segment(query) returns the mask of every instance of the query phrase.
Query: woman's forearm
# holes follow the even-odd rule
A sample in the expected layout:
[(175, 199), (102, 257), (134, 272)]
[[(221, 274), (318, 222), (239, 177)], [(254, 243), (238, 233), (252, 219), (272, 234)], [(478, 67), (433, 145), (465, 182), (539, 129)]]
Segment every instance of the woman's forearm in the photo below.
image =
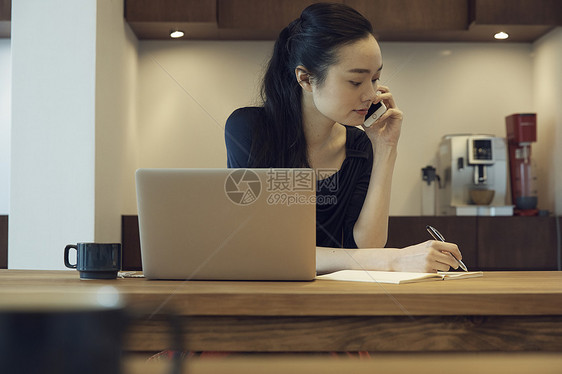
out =
[(397, 152), (396, 147), (376, 147), (374, 155), (373, 166), (369, 186), (360, 215), (354, 226), (353, 232), (355, 241), (359, 248), (381, 248), (385, 246), (387, 239), (388, 223), (392, 178)]
[(456, 244), (430, 240), (401, 249), (393, 248), (373, 248), (353, 249), (316, 247), (316, 268), (318, 274), (333, 272), (341, 270), (367, 270), (424, 272), (447, 271), (451, 268), (458, 268), (458, 263), (456, 259), (462, 260), (462, 255)]
[(333, 272), (341, 270), (382, 270), (389, 271), (393, 270), (393, 261), (397, 254), (396, 249), (377, 248), (361, 249), (353, 249), (318, 247), (316, 249), (316, 268), (318, 274)]

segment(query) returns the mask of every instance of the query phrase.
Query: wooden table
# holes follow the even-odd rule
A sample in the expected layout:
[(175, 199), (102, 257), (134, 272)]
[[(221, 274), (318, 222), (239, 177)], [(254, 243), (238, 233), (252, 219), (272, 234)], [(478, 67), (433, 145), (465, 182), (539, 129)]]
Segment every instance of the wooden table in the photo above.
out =
[[(183, 362), (182, 373), (197, 374), (337, 374), (345, 373), (362, 374), (413, 374), (435, 374), (443, 371), (458, 374), (496, 374), (500, 373), (519, 374), (560, 374), (562, 366), (562, 355), (555, 353), (522, 353), (476, 353), (454, 354), (441, 353), (437, 354), (386, 354), (374, 355), (368, 360), (361, 360), (342, 358), (334, 359), (303, 356), (282, 356), (236, 357), (217, 360), (194, 359)], [(156, 362), (134, 359), (125, 361), (124, 374), (170, 374), (170, 364), (165, 362)]]
[(0, 270), (0, 298), (16, 293), (57, 292), (66, 293), (91, 291), (103, 285), (112, 285), (120, 291), (131, 311), (146, 313), (127, 332), (126, 349), (132, 351), (159, 351), (169, 347), (168, 325), (162, 312), (174, 311), (184, 323), (186, 349), (198, 351), (255, 351), (270, 352), (359, 351), (390, 352), (562, 351), (562, 272), (485, 272), (482, 278), (397, 285), (327, 281), (301, 282), (242, 282), (150, 281), (143, 279), (121, 279), (106, 281), (82, 281), (74, 271), (46, 271)]

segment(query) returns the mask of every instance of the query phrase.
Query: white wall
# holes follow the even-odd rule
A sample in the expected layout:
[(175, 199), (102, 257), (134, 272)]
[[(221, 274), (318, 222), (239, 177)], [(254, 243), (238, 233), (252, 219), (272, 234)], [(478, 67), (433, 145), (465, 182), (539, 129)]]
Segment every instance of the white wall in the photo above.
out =
[(138, 42), (130, 27), (123, 21), (123, 0), (104, 0), (97, 3), (96, 63), (95, 126), (96, 130), (95, 149), (95, 238), (96, 242), (121, 242), (121, 216), (124, 209), (124, 191), (134, 191), (134, 173), (138, 164), (138, 152), (136, 120), (137, 46)]
[[(239, 107), (256, 103), (258, 93), (256, 89), (272, 46), (272, 42), (185, 42), (177, 41), (155, 42), (139, 42), (138, 120), (139, 162), (140, 167), (226, 167), (226, 152), (224, 142), (224, 123), (232, 111)], [(136, 214), (136, 205), (134, 185), (129, 185), (124, 214)]]
[[(137, 68), (137, 40), (123, 19), (123, 0), (92, 0), (77, 2), (73, 0), (44, 0), (40, 2), (22, 1), (13, 4), (12, 23), (12, 118), (11, 201), (9, 222), (9, 268), (64, 269), (62, 252), (66, 244), (86, 241), (109, 242), (120, 242), (124, 192), (137, 166), (135, 155), (137, 151), (135, 120)], [(44, 18), (54, 8), (58, 9), (55, 16)]]
[(95, 92), (95, 23), (96, 1), (48, 0), (42, 1), (12, 1), (12, 103), (11, 192), (9, 220), (9, 245), (8, 268), (56, 269), (64, 267), (62, 253), (65, 243), (94, 240), (94, 180)]
[[(533, 111), (531, 44), (463, 43), (381, 43), (384, 65), (382, 83), (390, 86), (405, 117), (393, 185), (391, 215), (419, 215), (421, 211), (421, 168), (433, 162), (441, 136), (452, 133), (491, 133), (505, 137), (505, 116), (518, 112)], [(139, 42), (139, 100), (138, 119), (142, 167), (226, 167), (226, 154), (223, 134), (225, 120), (235, 108), (256, 103), (259, 83), (274, 42)], [(133, 203), (128, 203), (127, 212), (133, 212)], [(134, 197), (134, 191), (129, 188), (128, 194)]]
[(539, 205), (546, 207), (554, 207), (557, 214), (562, 214), (562, 69), (560, 65), (562, 58), (562, 28), (557, 28), (533, 44), (533, 89), (535, 106), (538, 113), (537, 120), (537, 143), (533, 145), (532, 151), (540, 171), (539, 196)]
[(388, 43), (381, 46), (383, 52), (384, 70), (382, 81), (390, 86), (405, 116), (392, 190), (391, 215), (419, 215), (421, 211), (421, 168), (429, 164), (435, 165), (435, 157), (438, 145), (443, 135), (458, 133), (482, 133), (505, 136), (505, 116), (515, 113), (533, 111), (532, 92), (527, 88), (532, 84), (530, 49), (530, 44), (462, 43)]
[[(40, 8), (34, 18), (19, 24), (17, 13), (26, 3), (15, 3), (11, 43), (0, 39), (0, 139), (12, 138), (12, 143), (0, 150), (0, 208), (10, 206), (7, 196), (11, 182), (10, 242), (10, 268), (22, 267), (30, 257), (37, 260), (31, 268), (61, 268), (61, 248), (66, 243), (85, 240), (120, 241), (120, 214), (136, 214), (134, 171), (137, 167), (225, 167), (226, 161), (223, 132), (225, 119), (235, 108), (258, 103), (258, 86), (274, 42), (138, 42), (121, 18), (121, 0), (113, 0), (86, 10), (83, 3), (72, 10), (72, 17), (61, 16), (82, 28), (88, 26), (77, 15), (93, 12), (99, 12), (95, 43), (84, 50), (84, 36), (66, 35), (69, 24), (50, 25), (40, 34), (25, 31), (27, 23), (37, 25), (41, 23)], [(421, 168), (432, 163), (440, 139), (444, 134), (461, 132), (505, 134), (504, 117), (512, 113), (535, 111), (539, 113), (539, 139), (532, 149), (541, 168), (540, 208), (562, 212), (561, 170), (562, 156), (561, 70), (557, 67), (561, 57), (562, 33), (559, 28), (534, 44), (412, 43), (382, 43), (384, 62), (383, 82), (391, 87), (405, 116), (404, 125), (394, 180), (391, 207), (391, 215), (420, 215)], [(5, 117), (10, 110), (1, 110), (12, 99), (12, 132)], [(88, 220), (77, 220), (69, 211), (88, 212)], [(15, 82), (13, 91), (7, 94), (4, 76)], [(62, 46), (55, 51), (50, 46), (54, 39)], [(10, 58), (18, 61), (9, 75)], [(22, 215), (14, 213), (13, 205), (26, 212)], [(46, 46), (25, 47), (27, 42), (38, 43)], [(5, 161), (7, 150), (10, 146), (12, 160)], [(73, 85), (78, 77), (82, 82), (80, 86)]]
[(11, 125), (11, 43), (10, 39), (0, 39), (0, 215), (7, 215), (9, 211), (10, 177)]

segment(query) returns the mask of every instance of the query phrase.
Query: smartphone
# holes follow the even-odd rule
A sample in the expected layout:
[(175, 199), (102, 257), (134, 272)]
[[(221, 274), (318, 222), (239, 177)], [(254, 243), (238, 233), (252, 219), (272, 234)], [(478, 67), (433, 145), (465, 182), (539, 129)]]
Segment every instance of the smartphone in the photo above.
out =
[(374, 104), (372, 104), (368, 111), (367, 115), (365, 116), (366, 120), (365, 119), (364, 125), (365, 127), (369, 127), (375, 122), (386, 112), (387, 108), (382, 101), (381, 102)]

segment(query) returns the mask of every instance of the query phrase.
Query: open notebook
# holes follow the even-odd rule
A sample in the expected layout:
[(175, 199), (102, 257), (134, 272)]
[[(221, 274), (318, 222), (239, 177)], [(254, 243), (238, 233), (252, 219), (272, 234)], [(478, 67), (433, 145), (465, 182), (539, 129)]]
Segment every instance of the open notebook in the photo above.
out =
[(448, 272), (426, 273), (403, 272), (370, 271), (362, 270), (344, 270), (318, 276), (315, 278), (317, 279), (364, 282), (385, 283), (398, 284), (442, 280), (463, 279), (483, 276), (483, 272), (479, 271), (475, 272)]

